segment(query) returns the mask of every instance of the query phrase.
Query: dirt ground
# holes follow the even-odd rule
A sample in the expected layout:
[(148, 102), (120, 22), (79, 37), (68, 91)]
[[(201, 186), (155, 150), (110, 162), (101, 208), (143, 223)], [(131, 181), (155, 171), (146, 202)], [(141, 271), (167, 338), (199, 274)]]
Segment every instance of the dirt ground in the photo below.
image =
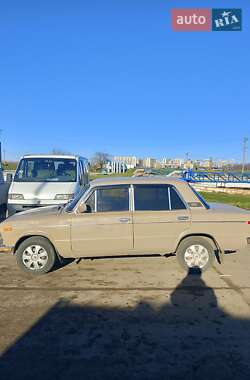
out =
[(202, 275), (194, 274), (188, 275), (179, 268), (174, 257), (166, 258), (120, 258), (116, 259), (82, 260), (78, 265), (74, 262), (49, 274), (39, 277), (33, 277), (20, 271), (16, 265), (15, 258), (7, 254), (0, 254), (0, 379), (6, 380), (11, 379), (88, 379), (108, 380), (113, 379), (198, 379), (250, 379), (250, 251), (244, 251), (237, 255), (226, 256), (223, 265), (215, 264), (213, 269)]

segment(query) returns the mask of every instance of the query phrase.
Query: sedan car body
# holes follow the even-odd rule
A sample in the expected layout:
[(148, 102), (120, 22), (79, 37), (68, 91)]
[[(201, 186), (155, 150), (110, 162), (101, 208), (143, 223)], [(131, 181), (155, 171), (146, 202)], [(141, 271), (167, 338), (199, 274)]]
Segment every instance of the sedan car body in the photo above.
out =
[[(179, 262), (184, 268), (197, 267), (204, 270), (211, 266), (215, 255), (220, 263), (223, 253), (230, 251), (236, 251), (250, 244), (250, 212), (239, 208), (226, 205), (214, 204), (207, 204), (185, 180), (156, 177), (107, 178), (93, 181), (72, 201), (65, 206), (47, 207), (23, 212), (10, 217), (0, 225), (0, 232), (2, 236), (4, 246), (16, 254), (21, 267), (33, 273), (43, 273), (48, 271), (57, 257), (71, 258), (139, 254), (159, 254), (176, 253)], [(49, 260), (52, 254), (54, 260)]]

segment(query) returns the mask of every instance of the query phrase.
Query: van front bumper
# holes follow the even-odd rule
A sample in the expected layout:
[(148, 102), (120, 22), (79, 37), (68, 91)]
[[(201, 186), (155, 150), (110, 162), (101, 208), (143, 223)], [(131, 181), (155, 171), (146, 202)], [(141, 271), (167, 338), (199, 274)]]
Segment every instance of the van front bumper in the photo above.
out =
[(14, 213), (28, 210), (34, 208), (42, 207), (44, 206), (48, 206), (50, 205), (33, 204), (8, 204), (8, 211), (12, 213)]
[(58, 201), (51, 200), (51, 201), (32, 203), (12, 203), (8, 202), (7, 208), (8, 208), (9, 215), (15, 214), (15, 213), (19, 212), (24, 211), (35, 208), (50, 206), (54, 206), (67, 203), (67, 201), (63, 200), (65, 201), (56, 200)]

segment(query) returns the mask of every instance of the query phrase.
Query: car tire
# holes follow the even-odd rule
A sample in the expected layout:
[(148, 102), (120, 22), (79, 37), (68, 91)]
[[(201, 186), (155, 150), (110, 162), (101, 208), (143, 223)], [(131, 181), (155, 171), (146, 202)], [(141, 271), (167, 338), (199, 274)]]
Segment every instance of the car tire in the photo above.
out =
[(199, 237), (190, 237), (183, 240), (179, 245), (176, 252), (177, 260), (180, 265), (184, 270), (189, 271), (192, 269), (198, 269), (202, 272), (204, 272), (211, 267), (214, 261), (215, 257), (215, 248), (213, 242), (209, 239), (197, 236)]
[(16, 252), (16, 257), (17, 263), (21, 269), (31, 274), (35, 275), (39, 275), (44, 274), (48, 272), (52, 269), (55, 264), (57, 257), (53, 246), (46, 238), (38, 236), (34, 236), (26, 239), (21, 243)]

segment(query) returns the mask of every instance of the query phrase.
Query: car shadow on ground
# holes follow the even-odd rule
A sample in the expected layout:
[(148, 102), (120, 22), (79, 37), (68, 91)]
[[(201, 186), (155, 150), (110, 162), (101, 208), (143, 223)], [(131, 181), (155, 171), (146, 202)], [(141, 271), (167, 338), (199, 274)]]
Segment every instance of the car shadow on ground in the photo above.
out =
[[(147, 259), (154, 257), (162, 257), (162, 255), (160, 254), (144, 254), (146, 255), (140, 254), (142, 255), (127, 255), (97, 256), (88, 256), (76, 258), (66, 258), (60, 257), (60, 261), (58, 258), (56, 261), (53, 267), (50, 271), (50, 272), (54, 272), (59, 270), (67, 266), (72, 263), (78, 264), (82, 261), (86, 260), (87, 261), (92, 261), (96, 260), (98, 261), (110, 259), (114, 260), (117, 259), (128, 259), (149, 258)], [(173, 257), (177, 256), (173, 253), (169, 254), (165, 254), (164, 256), (166, 259), (172, 257)]]
[(15, 379), (61, 379), (96, 379), (100, 380), (121, 379), (159, 380), (168, 379), (190, 379), (194, 380), (211, 379), (237, 379), (244, 380), (250, 378), (250, 320), (238, 320), (224, 313), (219, 306), (213, 289), (207, 286), (199, 273), (189, 273), (170, 295), (166, 293), (166, 303), (159, 308), (151, 306), (149, 302), (142, 301), (134, 308), (129, 307), (121, 308), (86, 306), (78, 305), (74, 299), (62, 299), (56, 304), (26, 333), (15, 342), (2, 356), (0, 362), (0, 378), (6, 380)]

